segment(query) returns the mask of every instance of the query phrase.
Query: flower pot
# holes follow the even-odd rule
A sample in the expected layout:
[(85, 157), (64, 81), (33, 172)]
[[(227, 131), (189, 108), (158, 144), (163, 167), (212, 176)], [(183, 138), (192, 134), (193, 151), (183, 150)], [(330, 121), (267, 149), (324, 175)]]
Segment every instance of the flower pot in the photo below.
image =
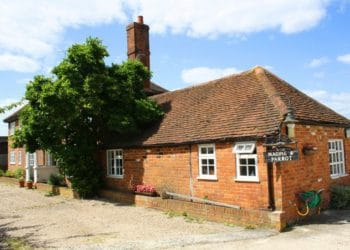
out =
[(23, 180), (19, 180), (19, 187), (23, 188), (25, 185), (25, 181)]
[(33, 187), (33, 182), (29, 181), (25, 184), (27, 185), (27, 189), (32, 189)]

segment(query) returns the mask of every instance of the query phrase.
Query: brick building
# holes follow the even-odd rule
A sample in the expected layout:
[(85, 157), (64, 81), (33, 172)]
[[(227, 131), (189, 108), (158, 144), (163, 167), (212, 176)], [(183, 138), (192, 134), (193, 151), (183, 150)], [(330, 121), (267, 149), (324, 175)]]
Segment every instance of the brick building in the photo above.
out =
[[(100, 154), (100, 160), (105, 168), (107, 187), (112, 189), (127, 190), (134, 184), (144, 183), (154, 185), (159, 193), (165, 191), (238, 206), (242, 209), (275, 211), (281, 224), (294, 220), (297, 216), (295, 206), (296, 198), (294, 194), (305, 191), (323, 189), (324, 207), (328, 204), (330, 186), (342, 183), (350, 184), (350, 143), (349, 134), (350, 121), (332, 110), (309, 97), (272, 73), (261, 67), (256, 67), (247, 71), (184, 89), (154, 95), (150, 97), (158, 103), (165, 112), (164, 118), (157, 124), (143, 132), (142, 135), (124, 140), (117, 136), (111, 136)], [(134, 52), (142, 53), (142, 62), (146, 61), (145, 65), (149, 67), (149, 55), (148, 26), (139, 21), (128, 26), (128, 55), (130, 59), (139, 58)], [(269, 151), (276, 152), (287, 149), (299, 155), (296, 160), (276, 159), (268, 164), (263, 154)]]
[[(120, 190), (130, 190), (134, 184), (146, 183), (154, 186), (159, 193), (165, 191), (240, 207), (244, 211), (269, 211), (278, 217), (277, 221), (282, 225), (297, 218), (295, 206), (296, 199), (295, 194), (303, 191), (325, 189), (323, 207), (328, 205), (330, 187), (335, 184), (350, 184), (350, 121), (301, 92), (288, 83), (261, 67), (256, 67), (248, 71), (187, 88), (170, 92), (151, 82), (145, 82), (145, 92), (161, 106), (165, 113), (162, 120), (139, 135), (134, 137), (122, 138), (117, 135), (111, 135), (99, 152), (99, 160), (104, 168), (106, 188)], [(137, 22), (130, 24), (127, 29), (129, 59), (139, 59), (146, 67), (150, 68), (150, 56), (148, 34), (149, 28), (140, 17)], [(10, 135), (12, 127), (18, 125), (18, 114), (5, 119), (9, 124)], [(279, 156), (285, 152), (294, 153), (294, 156)], [(269, 159), (267, 153), (271, 153), (275, 157)], [(12, 160), (12, 152), (10, 152), (10, 169)], [(242, 216), (251, 216), (242, 212)]]

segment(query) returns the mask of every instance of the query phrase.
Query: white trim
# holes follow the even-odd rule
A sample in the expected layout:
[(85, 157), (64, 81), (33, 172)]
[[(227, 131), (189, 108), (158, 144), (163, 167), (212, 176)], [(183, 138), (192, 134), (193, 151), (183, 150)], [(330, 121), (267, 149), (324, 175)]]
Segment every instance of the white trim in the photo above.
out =
[[(123, 149), (108, 149), (110, 150), (106, 150), (106, 168), (107, 172), (106, 175), (108, 178), (123, 179), (124, 175), (124, 154)], [(115, 156), (111, 157), (114, 159), (110, 159), (109, 154), (110, 153), (111, 153)], [(114, 161), (113, 162), (112, 165), (114, 166), (110, 166), (110, 160)], [(118, 165), (120, 165), (117, 160), (121, 160), (121, 166)], [(117, 174), (118, 170), (120, 172), (122, 172), (122, 174)], [(113, 175), (112, 171), (113, 169), (114, 173)]]
[(16, 163), (16, 152), (14, 151), (10, 151), (10, 159), (9, 163), (12, 165), (15, 165)]
[[(198, 145), (198, 163), (199, 169), (198, 171), (199, 175), (197, 178), (197, 179), (202, 180), (217, 180), (217, 175), (216, 156), (216, 151), (215, 144), (202, 144)], [(202, 160), (208, 160), (206, 161), (213, 160), (213, 164), (212, 164), (207, 163), (207, 170), (209, 171), (209, 165), (212, 165), (214, 168), (214, 174), (210, 174), (209, 172), (207, 174), (203, 174), (202, 169), (203, 171)], [(202, 149), (206, 147), (208, 152), (208, 148), (212, 148), (213, 150), (213, 152), (212, 153), (208, 153), (202, 154)]]
[(349, 174), (342, 174), (344, 175), (331, 176), (332, 179), (336, 179), (349, 176)]
[(332, 179), (338, 178), (343, 176), (346, 175), (345, 168), (345, 158), (343, 140), (341, 139), (330, 139), (332, 140), (328, 140), (329, 160), (330, 171), (330, 175)]
[(49, 151), (45, 151), (44, 154), (45, 161), (44, 165), (48, 167), (55, 167), (57, 166), (57, 162), (56, 161), (52, 155)]
[[(259, 182), (258, 160), (257, 154), (253, 154), (253, 153), (256, 148), (256, 142), (239, 142), (234, 145), (234, 151), (236, 154), (236, 176), (234, 179), (235, 181), (250, 182)], [(241, 168), (240, 159), (245, 159), (247, 160), (247, 164), (245, 164), (248, 169), (247, 170), (247, 175), (241, 175)], [(255, 165), (254, 163), (255, 171), (255, 176), (249, 176), (249, 165), (253, 165), (252, 164), (248, 164), (248, 159), (254, 159)]]
[(256, 142), (236, 142), (233, 148), (233, 152), (237, 154), (250, 154), (254, 152), (256, 146)]

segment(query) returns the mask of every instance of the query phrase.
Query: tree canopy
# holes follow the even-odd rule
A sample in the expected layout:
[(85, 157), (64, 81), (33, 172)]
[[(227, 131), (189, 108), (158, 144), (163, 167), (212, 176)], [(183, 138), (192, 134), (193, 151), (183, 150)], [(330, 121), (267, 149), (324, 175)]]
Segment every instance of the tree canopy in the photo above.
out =
[(150, 73), (139, 61), (129, 61), (119, 64), (106, 65), (105, 59), (108, 55), (106, 48), (98, 38), (88, 38), (85, 43), (73, 45), (69, 48), (65, 57), (52, 71), (53, 77), (48, 77), (40, 75), (35, 77), (27, 86), (25, 97), (28, 103), (20, 113), (21, 129), (16, 132), (14, 138), (14, 146), (24, 145), (28, 151), (33, 152), (38, 149), (48, 150), (59, 162), (59, 167), (66, 175), (71, 177), (73, 187), (83, 197), (92, 196), (97, 190), (101, 182), (100, 177), (101, 169), (96, 158), (96, 152), (107, 131), (119, 134), (137, 133), (144, 127), (161, 118), (163, 113), (155, 102), (147, 98), (143, 90), (144, 81), (150, 78)]

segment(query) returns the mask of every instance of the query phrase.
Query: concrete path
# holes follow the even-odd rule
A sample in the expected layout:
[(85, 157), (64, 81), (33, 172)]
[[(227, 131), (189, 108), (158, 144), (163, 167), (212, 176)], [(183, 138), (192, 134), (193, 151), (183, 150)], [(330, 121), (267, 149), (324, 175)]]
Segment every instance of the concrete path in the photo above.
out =
[(303, 225), (296, 226), (284, 233), (267, 230), (247, 229), (202, 221), (190, 217), (164, 213), (156, 210), (118, 204), (99, 200), (79, 200), (65, 199), (61, 197), (46, 197), (44, 193), (38, 191), (22, 189), (15, 186), (0, 183), (0, 249), (4, 248), (9, 239), (19, 239), (37, 249), (57, 248), (62, 249), (221, 249), (319, 249), (350, 249), (350, 210), (336, 211), (327, 211), (315, 220)]

